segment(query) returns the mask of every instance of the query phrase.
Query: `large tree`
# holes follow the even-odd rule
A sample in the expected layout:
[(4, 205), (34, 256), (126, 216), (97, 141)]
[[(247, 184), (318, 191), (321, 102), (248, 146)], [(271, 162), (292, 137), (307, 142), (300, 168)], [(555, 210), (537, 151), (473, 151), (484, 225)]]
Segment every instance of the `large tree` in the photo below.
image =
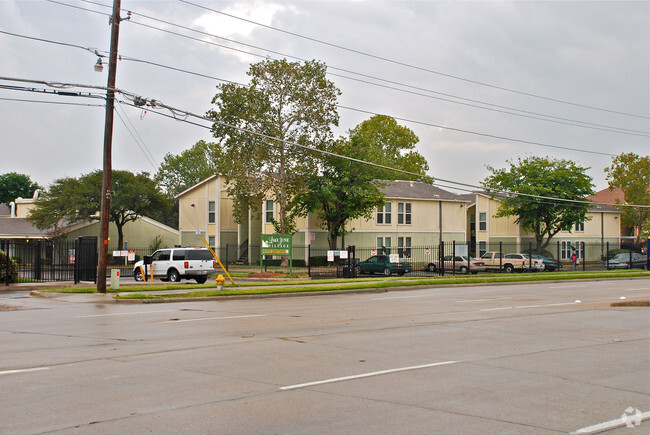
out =
[(492, 174), (482, 181), (484, 188), (495, 191), (494, 196), (499, 198), (500, 205), (495, 217), (514, 216), (523, 229), (533, 233), (536, 241), (536, 250), (541, 253), (548, 245), (554, 235), (561, 231), (571, 230), (574, 225), (585, 221), (588, 208), (585, 197), (593, 193), (592, 178), (586, 174), (587, 168), (578, 166), (574, 161), (545, 157), (530, 157), (523, 159), (519, 157), (516, 161), (508, 160), (509, 168), (498, 169), (488, 166)]
[[(429, 168), (426, 160), (414, 149), (419, 140), (411, 130), (398, 124), (393, 118), (382, 115), (375, 115), (350, 131), (348, 139), (342, 138), (330, 149), (335, 155), (327, 155), (323, 160), (321, 172), (307, 178), (308, 190), (296, 196), (294, 201), (306, 212), (316, 212), (328, 234), (328, 242), (330, 249), (336, 249), (337, 239), (352, 229), (345, 227), (346, 222), (359, 217), (370, 218), (374, 210), (386, 200), (381, 190), (384, 185), (382, 180), (411, 178), (403, 172), (392, 171), (363, 163), (368, 162), (417, 174), (423, 176)], [(336, 155), (350, 157), (351, 159), (340, 158)]]
[[(650, 206), (650, 156), (640, 156), (634, 153), (624, 153), (613, 158), (611, 167), (605, 169), (606, 177), (611, 189), (618, 187), (624, 192), (624, 199), (626, 204), (633, 205), (637, 205)], [(622, 219), (624, 224), (630, 227), (643, 228), (644, 223), (650, 215), (650, 210), (647, 208), (624, 207), (624, 213)], [(638, 243), (641, 236), (641, 231), (637, 231), (637, 237), (636, 242)]]
[(291, 234), (295, 229), (295, 218), (300, 213), (290, 200), (306, 188), (305, 178), (317, 170), (317, 156), (291, 143), (316, 148), (322, 148), (332, 141), (331, 127), (338, 124), (336, 100), (340, 92), (326, 77), (326, 65), (316, 61), (302, 63), (283, 60), (266, 60), (249, 67), (250, 85), (246, 87), (233, 84), (220, 84), (212, 103), (217, 107), (206, 115), (213, 120), (213, 134), (220, 142), (223, 152), (217, 170), (230, 182), (229, 193), (234, 197), (237, 219), (242, 218), (239, 214), (248, 203), (261, 203), (261, 199), (270, 196), (278, 205), (279, 210), (274, 225), (279, 234)]
[(16, 173), (17, 172), (11, 172), (0, 175), (0, 204), (5, 203), (10, 203), (19, 197), (26, 198), (31, 198), (36, 190), (41, 188), (37, 183), (32, 181), (28, 175)]
[[(36, 207), (30, 212), (28, 219), (32, 220), (36, 226), (42, 229), (47, 229), (51, 228), (60, 229), (62, 225), (89, 220), (97, 220), (101, 217), (97, 214), (101, 207), (102, 171), (98, 170), (82, 176), (78, 179), (72, 178), (64, 178), (56, 180), (36, 203)], [(116, 170), (112, 171), (111, 198), (109, 213), (111, 221), (116, 225), (118, 233), (117, 249), (122, 249), (124, 240), (123, 228), (127, 223), (135, 220), (142, 215), (157, 218), (166, 213), (170, 203), (166, 196), (159, 192), (155, 183), (146, 172), (135, 174), (128, 171)]]
[(216, 165), (219, 160), (219, 149), (216, 144), (207, 142), (200, 140), (190, 148), (185, 150), (179, 155), (167, 154), (157, 173), (154, 175), (154, 180), (161, 189), (172, 196), (176, 195), (188, 188), (217, 173)]

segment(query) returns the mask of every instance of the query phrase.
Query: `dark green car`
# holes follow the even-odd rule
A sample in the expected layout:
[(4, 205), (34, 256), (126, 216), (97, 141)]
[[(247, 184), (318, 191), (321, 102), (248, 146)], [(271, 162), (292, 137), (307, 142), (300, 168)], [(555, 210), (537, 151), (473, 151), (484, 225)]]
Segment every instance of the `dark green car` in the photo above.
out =
[(401, 276), (411, 271), (412, 269), (410, 264), (402, 262), (390, 262), (390, 257), (387, 255), (375, 255), (362, 262), (359, 262), (356, 267), (357, 275), (364, 273), (372, 274), (376, 273), (380, 273), (386, 276), (390, 276), (391, 274), (395, 273)]

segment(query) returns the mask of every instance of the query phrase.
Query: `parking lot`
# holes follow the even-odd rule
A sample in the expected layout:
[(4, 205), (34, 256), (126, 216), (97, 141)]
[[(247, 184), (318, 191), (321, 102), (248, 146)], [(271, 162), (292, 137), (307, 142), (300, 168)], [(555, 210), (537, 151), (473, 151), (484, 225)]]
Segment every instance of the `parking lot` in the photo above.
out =
[(68, 295), (50, 299), (33, 299), (17, 292), (0, 301), (16, 310), (0, 312), (0, 378), (4, 387), (0, 403), (0, 433), (80, 432), (85, 433), (491, 433), (588, 433), (604, 429), (619, 433), (648, 433), (650, 400), (648, 308), (611, 308), (611, 302), (648, 298), (650, 287), (647, 279), (437, 288), (377, 293), (132, 305), (113, 304), (109, 295)]

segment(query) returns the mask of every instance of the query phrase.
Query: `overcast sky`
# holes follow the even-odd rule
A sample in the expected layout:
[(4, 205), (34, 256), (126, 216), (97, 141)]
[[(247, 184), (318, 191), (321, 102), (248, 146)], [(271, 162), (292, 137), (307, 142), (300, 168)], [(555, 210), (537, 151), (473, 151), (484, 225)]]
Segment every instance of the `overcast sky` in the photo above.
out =
[[(248, 84), (248, 66), (265, 58), (314, 59), (327, 63), (330, 79), (340, 88), (338, 137), (375, 113), (390, 115), (413, 130), (420, 139), (417, 149), (429, 162), (431, 177), (475, 186), (490, 173), (485, 166), (506, 167), (506, 160), (535, 155), (570, 159), (589, 169), (597, 190), (607, 187), (603, 169), (611, 164), (612, 156), (624, 152), (649, 155), (650, 9), (648, 1), (273, 1), (122, 1), (122, 17), (132, 10), (131, 20), (120, 22), (119, 52), (124, 58), (118, 63), (116, 88), (200, 115), (209, 110), (220, 79)], [(17, 171), (46, 187), (60, 177), (77, 177), (103, 167), (104, 100), (5, 89), (14, 86), (54, 91), (60, 89), (35, 83), (8, 81), (5, 77), (106, 87), (108, 67), (101, 74), (92, 70), (97, 58), (93, 51), (109, 54), (111, 1), (28, 1), (0, 0), (0, 31), (69, 45), (53, 44), (0, 32), (0, 174)], [(211, 140), (210, 130), (118, 103), (114, 129), (113, 168), (155, 174), (166, 153), (179, 154), (200, 140)], [(65, 91), (105, 94), (90, 88), (72, 88)], [(265, 27), (214, 12), (225, 13), (269, 26)], [(164, 67), (180, 69), (209, 77), (198, 76)], [(127, 58), (164, 65), (156, 66)]]

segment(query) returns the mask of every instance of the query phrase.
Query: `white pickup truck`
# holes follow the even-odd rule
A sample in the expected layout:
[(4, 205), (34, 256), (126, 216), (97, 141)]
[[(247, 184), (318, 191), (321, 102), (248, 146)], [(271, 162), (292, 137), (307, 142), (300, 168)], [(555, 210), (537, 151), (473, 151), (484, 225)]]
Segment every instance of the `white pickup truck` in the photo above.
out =
[(540, 271), (544, 270), (544, 265), (542, 260), (532, 259), (532, 266), (529, 254), (513, 253), (504, 254), (499, 252), (487, 252), (481, 256), (481, 261), (484, 263), (486, 270), (498, 270), (503, 269), (506, 273), (511, 273), (515, 271), (526, 271), (530, 270), (535, 271)]

